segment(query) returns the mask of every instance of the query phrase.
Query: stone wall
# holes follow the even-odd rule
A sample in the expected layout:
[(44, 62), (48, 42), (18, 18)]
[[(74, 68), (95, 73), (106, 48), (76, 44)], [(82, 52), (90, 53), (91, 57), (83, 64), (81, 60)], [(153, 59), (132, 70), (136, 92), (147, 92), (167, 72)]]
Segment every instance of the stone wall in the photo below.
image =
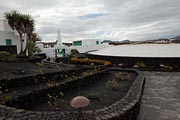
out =
[(8, 46), (4, 45), (0, 45), (0, 51), (4, 51), (8, 52), (12, 54), (17, 54), (17, 46), (15, 45)]
[[(71, 91), (74, 91), (79, 89), (79, 86), (85, 87), (92, 83), (95, 83), (97, 79), (99, 77), (101, 77), (107, 74), (108, 70), (104, 70), (99, 72), (91, 74), (90, 74), (86, 76), (78, 77), (72, 80), (67, 80), (58, 85), (52, 86), (53, 87), (44, 88), (40, 90), (34, 90), (34, 91), (24, 95), (21, 95), (17, 97), (16, 98), (6, 102), (5, 104), (8, 106), (15, 107), (15, 108), (28, 109), (29, 107), (45, 101), (48, 99), (47, 94), (59, 94), (59, 92), (65, 93), (65, 94)], [(56, 77), (58, 77), (57, 75)], [(94, 79), (95, 77), (96, 79)]]
[(167, 65), (165, 64), (170, 65), (176, 65), (180, 67), (180, 58), (160, 58), (156, 57), (152, 58), (144, 57), (121, 57), (109, 56), (93, 55), (87, 54), (88, 57), (94, 59), (98, 59), (111, 61), (111, 63), (115, 64), (119, 64), (119, 63), (127, 65), (126, 64), (129, 66), (134, 66), (134, 64), (138, 62), (142, 62), (146, 64), (145, 65), (150, 67), (162, 64)]
[(65, 80), (64, 79), (62, 75), (72, 76), (74, 74), (78, 74), (78, 73), (83, 71), (87, 68), (81, 67), (77, 67), (76, 69), (64, 70), (58, 72), (48, 73), (43, 74), (45, 73), (34, 75), (27, 75), (19, 77), (9, 79), (8, 77), (5, 79), (1, 79), (0, 82), (1, 90), (5, 90), (11, 88), (24, 86), (29, 85), (36, 85), (44, 82), (48, 82), (48, 80), (61, 81)]

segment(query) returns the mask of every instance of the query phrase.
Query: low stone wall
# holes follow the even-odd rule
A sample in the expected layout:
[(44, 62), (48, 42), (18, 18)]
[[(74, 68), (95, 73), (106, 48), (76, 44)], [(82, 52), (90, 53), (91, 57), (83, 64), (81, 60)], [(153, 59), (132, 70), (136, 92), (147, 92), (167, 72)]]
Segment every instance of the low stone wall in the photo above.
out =
[(17, 54), (17, 46), (15, 45), (9, 45), (11, 46), (4, 45), (0, 45), (0, 51), (4, 51), (8, 52), (12, 54)]
[[(139, 72), (131, 70), (124, 70), (127, 72), (134, 72), (138, 74), (137, 78), (135, 80), (126, 96), (122, 99), (111, 105), (105, 107), (101, 109), (86, 111), (84, 111), (83, 118), (87, 120), (135, 120), (137, 115), (138, 115), (140, 105), (141, 95), (143, 90), (144, 80), (145, 79), (144, 75)], [(77, 120), (78, 118), (78, 113), (76, 112), (68, 112), (70, 111), (62, 112), (58, 111), (54, 112), (36, 112), (13, 108), (2, 105), (0, 105), (0, 119), (4, 119), (29, 120), (33, 119), (34, 120)], [(88, 76), (87, 77), (79, 78), (79, 80), (75, 80), (67, 82), (67, 86), (71, 86), (73, 87), (68, 89), (72, 89), (78, 85), (78, 81), (84, 82), (83, 84), (87, 84), (87, 83), (88, 79), (92, 82), (92, 78), (95, 77), (104, 76), (102, 75), (106, 74), (107, 70), (105, 70)], [(116, 70), (121, 71), (120, 69), (110, 69), (112, 70)], [(85, 78), (87, 80), (85, 83), (84, 81)]]
[(61, 62), (69, 64), (70, 62), (70, 57), (57, 57), (55, 60), (55, 62), (59, 62), (57, 63)]
[(139, 62), (143, 62), (146, 66), (150, 67), (150, 68), (154, 66), (159, 66), (160, 64), (169, 65), (175, 65), (180, 67), (180, 58), (173, 57), (171, 58), (160, 58), (156, 57), (152, 58), (146, 57), (125, 57), (121, 56), (123, 57), (119, 56), (120, 57), (113, 56), (109, 56), (95, 55), (87, 54), (88, 57), (94, 59), (98, 59), (111, 61), (111, 63), (116, 64), (120, 64), (118, 63), (124, 64), (128, 66), (134, 66), (135, 64), (135, 63)]
[[(25, 95), (21, 95), (17, 97), (16, 98), (6, 102), (5, 104), (8, 106), (9, 106), (22, 109), (27, 109), (32, 106), (45, 101), (48, 99), (47, 94), (59, 94), (60, 91), (65, 94), (71, 91), (75, 91), (79, 89), (79, 86), (81, 86), (85, 87), (92, 83), (95, 83), (97, 79), (99, 77), (103, 77), (106, 73), (107, 75), (108, 70), (102, 70), (104, 71), (97, 72), (86, 76), (78, 77), (72, 80), (67, 80), (61, 83), (61, 84), (46, 88), (36, 91), (38, 90), (35, 90)], [(96, 79), (94, 79), (95, 77)]]
[(63, 70), (57, 72), (49, 73), (45, 73), (34, 75), (27, 75), (16, 78), (8, 78), (0, 80), (0, 82), (1, 90), (5, 90), (11, 88), (24, 86), (29, 85), (34, 85), (32, 84), (36, 85), (44, 82), (48, 82), (48, 80), (61, 81), (65, 80), (64, 79), (62, 75), (65, 75), (70, 76), (74, 75), (78, 73), (86, 70), (86, 68), (80, 66), (75, 69)]
[[(126, 96), (122, 99), (111, 105), (104, 108), (93, 111), (92, 110), (92, 114), (94, 114), (96, 120), (135, 120), (139, 112), (141, 98), (144, 86), (145, 80), (145, 76), (141, 73), (138, 72), (138, 76), (132, 85), (129, 91)], [(133, 71), (131, 70), (127, 70), (128, 72)], [(118, 69), (113, 69), (116, 70), (120, 70)]]

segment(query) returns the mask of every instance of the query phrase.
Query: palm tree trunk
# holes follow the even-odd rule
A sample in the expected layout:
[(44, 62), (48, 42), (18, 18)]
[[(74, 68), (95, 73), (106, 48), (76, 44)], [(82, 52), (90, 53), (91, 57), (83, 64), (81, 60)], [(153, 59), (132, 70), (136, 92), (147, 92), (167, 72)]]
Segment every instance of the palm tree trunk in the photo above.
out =
[(22, 56), (29, 56), (27, 54), (27, 50), (29, 49), (25, 48), (22, 54), (24, 55)]
[(29, 38), (30, 37), (26, 36), (26, 41), (25, 48), (23, 52), (23, 53), (26, 57), (28, 55), (26, 54), (28, 49), (27, 46), (28, 46)]
[(19, 32), (20, 38), (20, 42), (21, 46), (20, 47), (20, 51), (19, 55), (22, 56), (23, 54), (23, 44), (22, 33)]

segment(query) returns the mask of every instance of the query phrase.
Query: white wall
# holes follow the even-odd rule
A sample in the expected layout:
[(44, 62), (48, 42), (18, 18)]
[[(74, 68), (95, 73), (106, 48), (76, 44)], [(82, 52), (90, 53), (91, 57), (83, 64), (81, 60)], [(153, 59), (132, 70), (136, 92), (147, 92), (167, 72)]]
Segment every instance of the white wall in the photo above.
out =
[(42, 43), (40, 43), (36, 42), (36, 46), (42, 51), (44, 50), (44, 47)]
[(1, 19), (0, 22), (0, 31), (4, 31), (4, 23)]
[[(72, 46), (69, 48), (73, 49), (77, 49), (80, 53), (84, 53), (90, 51), (96, 50), (100, 50), (104, 48), (109, 47), (109, 45), (107, 44), (101, 44), (101, 41), (98, 39), (84, 39), (86, 40), (81, 40), (82, 42), (82, 46)], [(99, 41), (99, 44), (96, 44), (96, 41)]]
[(3, 20), (4, 30), (2, 31), (13, 32), (15, 31), (11, 29), (13, 28), (11, 28), (6, 20)]
[(41, 51), (44, 53), (46, 53), (47, 57), (54, 58), (55, 56), (55, 48), (45, 48)]
[[(82, 46), (74, 46), (68, 47), (61, 45), (63, 46), (57, 46), (53, 48), (44, 48), (42, 43), (37, 42), (37, 44), (36, 42), (37, 47), (41, 49), (42, 53), (46, 53), (47, 56), (53, 58), (51, 57), (55, 57), (55, 49), (65, 49), (66, 53), (66, 54), (70, 55), (72, 49), (76, 49), (81, 53), (83, 53), (94, 50), (99, 50), (103, 49), (107, 47), (111, 47), (110, 46), (109, 44), (102, 44), (100, 43), (101, 41), (99, 40), (97, 39), (88, 39), (86, 40), (82, 40)], [(96, 43), (97, 40), (99, 41), (99, 42), (98, 46)]]
[(94, 46), (96, 45), (92, 46), (72, 46), (69, 48), (73, 49), (77, 49), (80, 53), (84, 53), (90, 51), (96, 50), (100, 50), (104, 48), (109, 47), (109, 45), (102, 45)]
[[(12, 41), (12, 45), (16, 45), (17, 47), (17, 52), (19, 55), (21, 45), (20, 42), (20, 38), (17, 32), (17, 31), (12, 30), (10, 26), (9, 26), (7, 21), (3, 20), (0, 20), (0, 45), (6, 45), (6, 39), (11, 39)], [(23, 39), (24, 39), (23, 45), (23, 49), (25, 49), (26, 42), (26, 38), (24, 35)]]

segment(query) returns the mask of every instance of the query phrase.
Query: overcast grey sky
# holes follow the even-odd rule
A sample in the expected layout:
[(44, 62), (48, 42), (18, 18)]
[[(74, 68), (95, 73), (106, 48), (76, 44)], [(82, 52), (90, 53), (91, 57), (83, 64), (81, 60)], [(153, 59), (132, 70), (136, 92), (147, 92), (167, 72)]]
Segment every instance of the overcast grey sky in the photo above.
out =
[(62, 33), (62, 38), (64, 42), (81, 39), (88, 38), (108, 39), (115, 40), (123, 40), (127, 39), (132, 40), (143, 40), (161, 38), (170, 38), (180, 34), (180, 0), (0, 0), (0, 18), (3, 19), (4, 12), (14, 10), (18, 10), (19, 12), (32, 15), (36, 21), (36, 30), (43, 40), (56, 40), (56, 34), (59, 29)]

